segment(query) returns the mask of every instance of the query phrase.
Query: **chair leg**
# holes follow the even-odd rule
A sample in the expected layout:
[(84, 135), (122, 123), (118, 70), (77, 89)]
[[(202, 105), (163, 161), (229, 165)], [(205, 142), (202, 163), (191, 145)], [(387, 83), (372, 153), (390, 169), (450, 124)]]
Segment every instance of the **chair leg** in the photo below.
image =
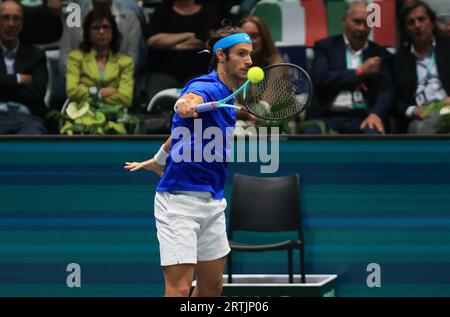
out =
[(302, 244), (299, 250), (300, 257), (300, 261), (301, 279), (301, 283), (306, 283), (305, 271), (305, 267), (304, 250), (303, 244)]
[(290, 248), (288, 250), (288, 267), (289, 279), (289, 283), (293, 283), (294, 282), (293, 279), (293, 250), (294, 249)]
[(230, 251), (227, 257), (227, 261), (228, 275), (228, 283), (231, 284), (232, 282), (232, 252)]

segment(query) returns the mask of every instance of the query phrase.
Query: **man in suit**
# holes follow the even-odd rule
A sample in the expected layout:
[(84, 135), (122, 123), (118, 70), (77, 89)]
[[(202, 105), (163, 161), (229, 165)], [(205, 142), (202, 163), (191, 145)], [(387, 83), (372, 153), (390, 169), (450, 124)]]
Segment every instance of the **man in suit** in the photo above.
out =
[(440, 117), (437, 111), (429, 114), (425, 110), (427, 105), (442, 101), (450, 105), (450, 39), (435, 37), (435, 30), (436, 14), (424, 3), (419, 1), (411, 5), (404, 7), (400, 14), (400, 31), (407, 41), (406, 45), (400, 46), (394, 57), (394, 78), (397, 97), (397, 106), (398, 110), (408, 125), (408, 133), (415, 134), (434, 134), (437, 130), (435, 126)]
[(23, 21), (23, 15), (21, 6), (13, 1), (7, 1), (0, 4), (0, 134), (42, 134), (46, 132), (41, 119), (45, 114), (46, 110), (44, 99), (48, 78), (45, 53), (36, 47), (23, 41), (19, 41), (19, 34), (22, 29)]
[(310, 134), (317, 134), (325, 132), (319, 127), (322, 125), (339, 133), (354, 134), (380, 134), (385, 133), (385, 120), (390, 108), (392, 100), (390, 63), (391, 55), (386, 49), (368, 40), (370, 29), (367, 23), (368, 12), (367, 5), (364, 1), (356, 1), (349, 5), (343, 18), (344, 34), (330, 37), (315, 43), (314, 50), (314, 59), (311, 71), (311, 75), (315, 90), (312, 106), (307, 111), (307, 119), (312, 120), (303, 133)]

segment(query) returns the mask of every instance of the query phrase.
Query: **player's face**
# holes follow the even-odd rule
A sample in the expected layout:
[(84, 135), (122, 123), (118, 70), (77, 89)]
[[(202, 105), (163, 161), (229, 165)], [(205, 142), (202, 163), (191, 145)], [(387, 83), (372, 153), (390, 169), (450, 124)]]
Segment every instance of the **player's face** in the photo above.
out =
[(408, 35), (412, 40), (413, 42), (418, 43), (432, 39), (434, 26), (429, 17), (426, 10), (423, 6), (419, 6), (408, 14), (406, 18), (406, 30)]
[(252, 51), (252, 45), (247, 43), (241, 43), (234, 46), (230, 48), (228, 56), (224, 64), (225, 72), (232, 78), (239, 81), (246, 80), (247, 73), (252, 63), (251, 55)]

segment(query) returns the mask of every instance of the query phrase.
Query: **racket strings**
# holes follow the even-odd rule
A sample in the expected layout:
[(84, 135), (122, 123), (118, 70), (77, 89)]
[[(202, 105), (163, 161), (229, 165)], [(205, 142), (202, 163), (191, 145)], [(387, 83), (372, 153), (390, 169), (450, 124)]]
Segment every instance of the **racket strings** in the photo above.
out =
[(275, 67), (269, 68), (265, 70), (265, 79), (257, 84), (251, 84), (250, 88), (248, 92), (247, 105), (249, 111), (259, 116), (269, 119), (278, 119), (290, 117), (302, 111), (308, 102), (311, 89), (310, 79), (298, 68), (287, 65), (278, 65)]

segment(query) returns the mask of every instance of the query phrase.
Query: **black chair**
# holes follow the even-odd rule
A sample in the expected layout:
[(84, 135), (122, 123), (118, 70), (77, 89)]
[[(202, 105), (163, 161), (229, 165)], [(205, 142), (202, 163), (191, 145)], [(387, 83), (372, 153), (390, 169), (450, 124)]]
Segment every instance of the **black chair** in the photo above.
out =
[[(298, 248), (300, 255), (300, 263), (301, 283), (305, 283), (304, 250), (304, 243), (299, 200), (299, 174), (280, 177), (254, 177), (235, 173), (234, 177), (228, 231), (231, 251), (228, 256), (228, 283), (232, 283), (232, 252), (237, 251), (256, 252), (263, 251), (286, 250), (288, 255), (288, 263), (289, 283), (293, 283), (293, 250)], [(285, 231), (297, 231), (298, 236), (298, 240), (289, 240), (266, 244), (246, 244), (242, 242), (237, 242), (233, 240), (234, 231), (278, 232)]]

